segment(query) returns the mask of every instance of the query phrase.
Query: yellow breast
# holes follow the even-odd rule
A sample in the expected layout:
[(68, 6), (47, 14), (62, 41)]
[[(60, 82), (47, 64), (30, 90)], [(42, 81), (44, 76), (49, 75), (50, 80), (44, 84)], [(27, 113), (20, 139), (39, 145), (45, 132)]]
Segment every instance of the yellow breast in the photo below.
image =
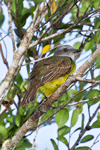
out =
[(51, 82), (49, 82), (38, 88), (38, 92), (41, 93), (47, 97), (48, 96), (52, 95), (59, 87), (60, 86), (61, 86), (63, 82), (67, 79), (70, 74), (74, 72), (76, 67), (75, 64), (72, 64), (71, 71), (69, 74), (67, 74), (64, 76), (54, 80)]

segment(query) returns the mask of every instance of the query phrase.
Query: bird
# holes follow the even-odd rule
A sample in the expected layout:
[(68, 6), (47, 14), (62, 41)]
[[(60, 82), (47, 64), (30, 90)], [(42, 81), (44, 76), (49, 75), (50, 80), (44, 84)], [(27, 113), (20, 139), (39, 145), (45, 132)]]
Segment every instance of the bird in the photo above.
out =
[(27, 105), (27, 104), (35, 101), (37, 91), (47, 97), (53, 94), (59, 87), (68, 77), (69, 75), (75, 71), (76, 67), (75, 63), (76, 59), (80, 56), (82, 50), (80, 49), (76, 49), (69, 45), (64, 45), (60, 46), (55, 50), (54, 55), (46, 59), (43, 59), (35, 64), (34, 67), (31, 72), (29, 76), (27, 88), (27, 92), (26, 92), (20, 105), (20, 106), (24, 106)]

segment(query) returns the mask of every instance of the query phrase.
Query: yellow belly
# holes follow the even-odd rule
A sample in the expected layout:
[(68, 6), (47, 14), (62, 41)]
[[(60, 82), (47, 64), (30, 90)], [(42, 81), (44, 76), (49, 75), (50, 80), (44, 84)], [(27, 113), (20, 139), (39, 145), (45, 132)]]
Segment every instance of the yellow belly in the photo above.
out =
[(72, 68), (70, 73), (65, 75), (65, 76), (59, 78), (54, 80), (51, 82), (49, 82), (40, 87), (39, 86), (38, 92), (46, 96), (46, 97), (52, 95), (59, 87), (60, 86), (61, 86), (63, 82), (67, 79), (70, 74), (74, 72), (76, 67), (75, 68), (75, 64), (72, 64)]

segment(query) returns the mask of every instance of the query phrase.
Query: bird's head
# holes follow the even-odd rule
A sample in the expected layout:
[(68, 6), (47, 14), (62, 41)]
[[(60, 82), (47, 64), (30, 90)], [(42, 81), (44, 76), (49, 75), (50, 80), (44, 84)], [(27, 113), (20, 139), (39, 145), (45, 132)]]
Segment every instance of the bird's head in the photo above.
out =
[(80, 55), (82, 50), (80, 49), (76, 49), (69, 45), (65, 45), (58, 47), (55, 52), (54, 55), (57, 56), (61, 56), (70, 57), (74, 62), (77, 58), (78, 60), (78, 58)]

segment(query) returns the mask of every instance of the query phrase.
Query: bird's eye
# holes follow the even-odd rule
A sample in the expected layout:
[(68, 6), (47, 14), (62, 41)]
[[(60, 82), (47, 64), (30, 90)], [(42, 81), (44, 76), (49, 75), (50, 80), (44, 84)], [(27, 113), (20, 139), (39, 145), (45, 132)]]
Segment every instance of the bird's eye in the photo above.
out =
[(64, 51), (67, 51), (67, 48), (64, 48)]

